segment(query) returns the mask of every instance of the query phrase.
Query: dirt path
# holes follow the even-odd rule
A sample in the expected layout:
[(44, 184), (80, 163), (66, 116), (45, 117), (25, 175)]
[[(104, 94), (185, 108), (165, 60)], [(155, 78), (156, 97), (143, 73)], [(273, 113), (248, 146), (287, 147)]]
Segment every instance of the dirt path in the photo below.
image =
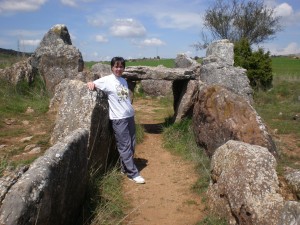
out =
[(197, 175), (195, 174), (194, 167), (191, 163), (172, 154), (162, 147), (162, 134), (160, 134), (159, 124), (163, 122), (163, 117), (157, 119), (157, 109), (146, 100), (141, 100), (133, 104), (138, 115), (138, 122), (145, 125), (146, 130), (144, 142), (136, 146), (136, 153), (135, 157), (142, 176), (146, 179), (146, 184), (142, 185), (138, 185), (127, 179), (124, 179), (124, 194), (132, 206), (123, 224), (146, 225), (173, 225), (194, 224), (200, 221), (204, 214), (203, 212), (204, 206), (199, 196), (192, 192), (191, 188), (197, 179)]

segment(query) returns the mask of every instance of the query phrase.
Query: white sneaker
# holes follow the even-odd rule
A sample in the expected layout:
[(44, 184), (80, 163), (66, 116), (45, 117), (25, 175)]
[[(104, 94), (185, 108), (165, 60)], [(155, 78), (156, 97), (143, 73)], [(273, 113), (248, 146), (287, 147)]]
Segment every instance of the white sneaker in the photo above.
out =
[(134, 178), (131, 178), (131, 180), (138, 184), (144, 184), (145, 183), (145, 179), (141, 176), (138, 176)]

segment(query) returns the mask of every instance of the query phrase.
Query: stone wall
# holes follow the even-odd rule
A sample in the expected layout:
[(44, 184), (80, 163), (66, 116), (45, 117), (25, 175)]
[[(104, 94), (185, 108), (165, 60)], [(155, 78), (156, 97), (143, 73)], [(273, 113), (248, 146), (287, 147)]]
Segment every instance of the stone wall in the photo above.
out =
[(60, 225), (75, 224), (83, 203), (87, 186), (88, 174), (88, 153), (87, 149), (89, 132), (85, 129), (77, 129), (61, 141), (57, 143), (46, 151), (44, 155), (36, 160), (17, 182), (11, 188), (3, 200), (0, 210), (0, 224), (11, 225)]

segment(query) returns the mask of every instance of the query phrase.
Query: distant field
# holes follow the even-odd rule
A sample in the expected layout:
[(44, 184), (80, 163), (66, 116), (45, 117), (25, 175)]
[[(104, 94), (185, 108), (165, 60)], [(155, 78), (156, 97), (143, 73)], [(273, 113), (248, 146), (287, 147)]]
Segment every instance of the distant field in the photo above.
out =
[[(300, 59), (295, 59), (288, 57), (281, 56), (283, 57), (272, 57), (272, 66), (274, 77), (283, 76), (300, 77)], [(174, 68), (175, 64), (174, 59), (139, 59), (135, 60), (126, 60), (126, 66), (157, 66), (162, 65), (168, 68)], [(14, 63), (23, 59), (28, 56), (21, 54), (8, 54), (5, 52), (0, 52), (0, 69), (10, 66)], [(90, 69), (93, 65), (97, 63), (96, 61), (85, 62), (85, 68)], [(102, 63), (110, 64), (110, 62), (104, 62)], [(202, 62), (199, 59), (198, 62)]]
[(173, 68), (175, 67), (175, 63), (174, 59), (144, 59), (142, 60), (128, 61), (126, 62), (127, 66), (152, 66), (156, 67), (157, 66), (162, 65), (168, 68)]
[(272, 60), (272, 65), (273, 73), (274, 77), (279, 76), (290, 76), (294, 77), (295, 76), (300, 77), (300, 59), (295, 59), (288, 57), (273, 57)]
[[(174, 59), (139, 59), (137, 60), (126, 60), (126, 67), (129, 66), (151, 66), (155, 67), (161, 65), (162, 65), (168, 68), (173, 68), (175, 67), (175, 63)], [(87, 68), (91, 68), (92, 66), (93, 65), (97, 63), (98, 62), (85, 62), (85, 67)], [(105, 64), (110, 64), (110, 62), (106, 61), (107, 62), (101, 62)]]

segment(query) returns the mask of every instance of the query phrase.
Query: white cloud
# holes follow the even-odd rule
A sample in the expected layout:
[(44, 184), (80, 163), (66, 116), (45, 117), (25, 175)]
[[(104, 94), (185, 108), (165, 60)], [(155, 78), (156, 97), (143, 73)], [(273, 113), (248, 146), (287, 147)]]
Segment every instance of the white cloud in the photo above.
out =
[(157, 21), (160, 26), (164, 28), (181, 29), (186, 29), (194, 27), (198, 28), (202, 26), (202, 19), (200, 15), (201, 14), (193, 13), (175, 13), (168, 12), (164, 13), (159, 13), (155, 15)]
[(146, 39), (143, 41), (141, 43), (142, 46), (158, 46), (165, 45), (165, 43), (159, 39), (155, 38), (150, 38), (152, 39)]
[(40, 42), (40, 40), (20, 40), (19, 43), (21, 46), (38, 46)]
[(41, 36), (45, 34), (46, 32), (47, 31), (37, 30), (28, 30), (16, 29), (18, 30), (14, 30), (6, 31), (5, 33), (10, 36), (24, 37), (28, 37)]
[(75, 7), (77, 6), (76, 0), (61, 0), (61, 3), (68, 6)]
[(266, 46), (272, 55), (284, 55), (295, 54), (299, 54), (300, 52), (300, 46), (295, 42), (291, 42), (286, 46), (282, 48), (282, 47), (271, 45), (268, 48), (267, 46), (269, 45), (266, 45)]
[(110, 29), (110, 31), (113, 36), (122, 37), (140, 37), (145, 35), (146, 31), (145, 27), (142, 24), (137, 21), (133, 19), (117, 19)]
[(96, 35), (95, 38), (96, 41), (98, 42), (105, 43), (103, 42), (108, 42), (108, 40), (105, 36), (101, 35)]
[(30, 11), (34, 11), (38, 9), (44, 4), (48, 1), (46, 0), (21, 0), (23, 1), (17, 0), (2, 0), (0, 3), (0, 13), (15, 12), (25, 11), (29, 12)]
[(292, 15), (293, 13), (293, 9), (290, 5), (286, 3), (283, 3), (281, 4), (276, 7), (275, 8), (274, 10), (277, 16), (283, 17), (287, 17)]
[(89, 24), (95, 27), (100, 27), (104, 25), (105, 23), (104, 19), (99, 17), (91, 17), (87, 19), (88, 24)]
[(275, 5), (273, 6), (275, 14), (275, 15), (280, 17), (281, 19), (282, 25), (287, 26), (294, 25), (298, 25), (299, 23), (300, 17), (300, 13), (299, 11), (295, 11), (291, 5), (287, 3), (281, 3), (283, 4)]

